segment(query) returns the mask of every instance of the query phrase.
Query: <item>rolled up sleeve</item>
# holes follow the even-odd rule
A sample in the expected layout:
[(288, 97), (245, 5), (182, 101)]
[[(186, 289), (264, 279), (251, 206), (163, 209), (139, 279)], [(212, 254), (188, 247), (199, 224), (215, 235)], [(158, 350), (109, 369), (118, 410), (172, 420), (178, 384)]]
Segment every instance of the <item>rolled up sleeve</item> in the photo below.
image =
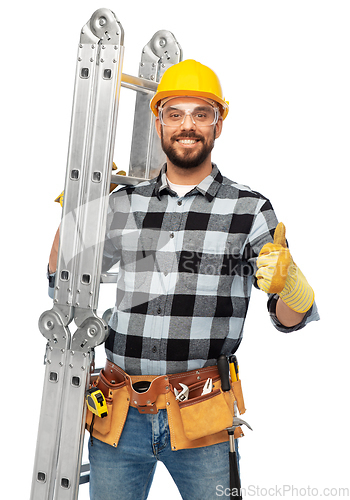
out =
[(51, 299), (55, 298), (54, 297), (54, 290), (56, 273), (50, 273), (49, 270), (49, 265), (47, 268), (48, 287), (48, 294)]
[(276, 307), (279, 296), (276, 294), (270, 295), (268, 301), (267, 306), (270, 316), (271, 321), (275, 328), (279, 331), (286, 333), (297, 331), (305, 327), (309, 323), (313, 321), (318, 321), (320, 318), (318, 311), (317, 306), (315, 302), (309, 310), (305, 315), (302, 321), (298, 324), (291, 327), (287, 327), (282, 324), (278, 319), (276, 315)]

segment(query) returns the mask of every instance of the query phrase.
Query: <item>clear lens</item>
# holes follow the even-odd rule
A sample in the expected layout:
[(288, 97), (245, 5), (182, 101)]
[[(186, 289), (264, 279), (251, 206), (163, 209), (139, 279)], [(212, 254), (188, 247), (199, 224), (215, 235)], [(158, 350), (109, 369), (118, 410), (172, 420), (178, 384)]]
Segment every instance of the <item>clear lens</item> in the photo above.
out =
[(199, 105), (197, 104), (192, 105), (188, 103), (184, 104), (168, 105), (164, 108), (160, 108), (159, 113), (159, 117), (162, 124), (163, 125), (175, 127), (179, 126), (183, 124), (188, 114), (192, 118), (193, 123), (201, 127), (206, 126), (210, 126), (216, 123), (218, 118), (218, 109), (208, 104)]

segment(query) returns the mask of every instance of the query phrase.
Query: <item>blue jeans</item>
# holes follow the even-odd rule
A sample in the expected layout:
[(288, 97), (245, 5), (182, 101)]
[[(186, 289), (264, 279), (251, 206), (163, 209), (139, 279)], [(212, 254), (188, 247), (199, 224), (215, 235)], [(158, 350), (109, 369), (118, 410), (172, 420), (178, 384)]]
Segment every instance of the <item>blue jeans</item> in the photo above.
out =
[[(89, 442), (90, 472), (90, 500), (145, 500), (148, 496), (158, 460), (163, 462), (174, 480), (178, 488), (183, 500), (212, 500), (219, 497), (215, 494), (229, 487), (229, 443), (225, 442), (216, 445), (200, 448), (172, 451), (170, 444), (170, 435), (166, 410), (159, 410), (157, 414), (140, 414), (137, 409), (130, 407), (124, 428), (117, 447), (115, 448), (94, 438), (93, 445)], [(237, 457), (238, 452), (236, 440)]]

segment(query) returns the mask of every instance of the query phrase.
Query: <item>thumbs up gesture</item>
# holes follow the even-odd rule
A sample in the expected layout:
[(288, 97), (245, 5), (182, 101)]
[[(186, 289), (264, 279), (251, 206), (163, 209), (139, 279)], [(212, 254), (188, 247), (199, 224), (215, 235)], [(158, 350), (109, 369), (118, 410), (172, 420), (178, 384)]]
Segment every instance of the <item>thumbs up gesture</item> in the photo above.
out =
[(314, 294), (313, 290), (300, 270), (295, 264), (287, 247), (285, 235), (286, 231), (285, 227), (283, 223), (279, 223), (276, 228), (274, 235), (274, 242), (264, 245), (260, 252), (257, 262), (258, 269), (256, 273), (259, 288), (265, 292), (272, 294), (277, 293), (286, 304), (292, 309), (297, 312), (304, 313), (310, 309), (314, 301)]

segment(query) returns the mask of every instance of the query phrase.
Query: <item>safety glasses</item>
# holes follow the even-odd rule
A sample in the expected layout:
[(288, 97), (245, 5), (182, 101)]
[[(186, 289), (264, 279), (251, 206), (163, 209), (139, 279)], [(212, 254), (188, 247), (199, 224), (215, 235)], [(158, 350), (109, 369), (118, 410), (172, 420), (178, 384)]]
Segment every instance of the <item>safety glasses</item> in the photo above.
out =
[(219, 109), (204, 101), (202, 104), (188, 102), (181, 104), (172, 104), (169, 100), (164, 106), (159, 108), (159, 118), (162, 125), (173, 127), (177, 127), (183, 124), (187, 116), (190, 116), (194, 124), (200, 127), (205, 127), (214, 125), (217, 123), (219, 116)]

